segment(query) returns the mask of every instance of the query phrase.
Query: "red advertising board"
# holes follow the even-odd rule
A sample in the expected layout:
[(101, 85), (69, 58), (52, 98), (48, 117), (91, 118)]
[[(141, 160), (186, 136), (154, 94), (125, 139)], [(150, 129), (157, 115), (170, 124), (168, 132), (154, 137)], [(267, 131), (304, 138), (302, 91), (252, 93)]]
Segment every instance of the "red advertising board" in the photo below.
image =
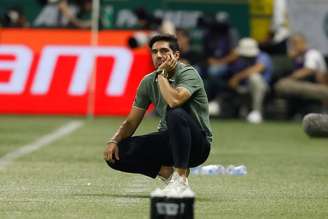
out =
[[(149, 51), (146, 47), (134, 50), (127, 48), (127, 39), (134, 33), (130, 31), (103, 31), (99, 33), (99, 42), (97, 46), (90, 46), (90, 31), (67, 30), (1, 29), (0, 34), (0, 113), (37, 114), (67, 114), (86, 115), (88, 108), (88, 104), (91, 103), (95, 115), (126, 115), (129, 111), (134, 98), (136, 89), (142, 77), (153, 69)], [(95, 78), (95, 85), (91, 86), (92, 78)], [(90, 96), (90, 86), (95, 88)], [(92, 77), (94, 71), (95, 77)]]

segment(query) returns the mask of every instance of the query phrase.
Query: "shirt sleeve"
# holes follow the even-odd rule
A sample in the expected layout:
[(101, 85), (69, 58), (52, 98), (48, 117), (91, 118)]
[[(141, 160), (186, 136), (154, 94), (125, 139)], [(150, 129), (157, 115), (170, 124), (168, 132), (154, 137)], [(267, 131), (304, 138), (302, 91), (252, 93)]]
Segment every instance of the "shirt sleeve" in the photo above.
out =
[(144, 80), (142, 80), (139, 85), (133, 104), (133, 106), (139, 108), (144, 109), (146, 110), (150, 104), (150, 100), (148, 95), (147, 94), (147, 90), (146, 81)]
[(267, 68), (271, 66), (271, 61), (268, 55), (264, 54), (260, 54), (257, 59), (257, 63), (261, 64)]
[(202, 88), (201, 87), (202, 82), (200, 77), (196, 71), (192, 68), (191, 68), (182, 72), (177, 79), (177, 83), (176, 87), (183, 87), (187, 89), (191, 95), (198, 90)]

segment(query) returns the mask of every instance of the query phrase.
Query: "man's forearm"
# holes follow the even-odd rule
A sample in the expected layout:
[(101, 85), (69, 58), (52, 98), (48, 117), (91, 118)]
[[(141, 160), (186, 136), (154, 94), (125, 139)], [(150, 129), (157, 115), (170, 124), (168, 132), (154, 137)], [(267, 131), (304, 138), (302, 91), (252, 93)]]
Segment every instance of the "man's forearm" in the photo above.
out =
[(240, 81), (248, 78), (252, 73), (252, 71), (250, 71), (247, 69), (245, 70), (244, 70), (238, 73), (234, 76), (236, 78)]
[(237, 53), (233, 51), (232, 50), (229, 54), (220, 59), (221, 63), (228, 64), (229, 64), (237, 59), (238, 57)]
[(240, 75), (239, 79), (241, 79), (241, 80), (249, 78), (252, 74), (261, 73), (262, 73), (265, 67), (261, 64), (258, 63), (254, 65), (247, 68), (239, 73)]
[(314, 72), (310, 69), (306, 68), (302, 68), (302, 69), (296, 71), (291, 74), (293, 75), (289, 76), (293, 79), (301, 79), (305, 78), (314, 74)]
[(170, 85), (170, 84), (166, 78), (161, 75), (158, 75), (158, 82), (160, 91), (163, 97), (166, 102), (171, 108), (177, 106), (179, 103), (178, 95), (178, 91)]
[(328, 74), (323, 74), (317, 73), (316, 76), (317, 83), (318, 81), (319, 83), (324, 85), (328, 85)]
[(121, 125), (114, 135), (111, 139), (117, 142), (119, 142), (124, 139), (128, 137), (132, 136), (136, 129), (136, 127), (127, 120), (125, 120)]

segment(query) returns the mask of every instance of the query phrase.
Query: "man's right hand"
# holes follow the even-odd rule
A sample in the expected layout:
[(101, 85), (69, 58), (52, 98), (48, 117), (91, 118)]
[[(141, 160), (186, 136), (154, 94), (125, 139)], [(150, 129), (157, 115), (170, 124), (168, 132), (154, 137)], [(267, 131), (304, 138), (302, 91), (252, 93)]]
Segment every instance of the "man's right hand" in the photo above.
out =
[(177, 58), (175, 57), (171, 54), (167, 56), (165, 60), (158, 68), (159, 69), (166, 71), (167, 73), (171, 73), (175, 68), (177, 64)]
[(115, 155), (115, 159), (118, 160), (119, 160), (119, 152), (118, 145), (115, 143), (111, 142), (109, 143), (108, 143), (106, 148), (104, 152), (104, 159), (107, 161), (115, 163), (113, 162), (115, 162), (114, 157)]

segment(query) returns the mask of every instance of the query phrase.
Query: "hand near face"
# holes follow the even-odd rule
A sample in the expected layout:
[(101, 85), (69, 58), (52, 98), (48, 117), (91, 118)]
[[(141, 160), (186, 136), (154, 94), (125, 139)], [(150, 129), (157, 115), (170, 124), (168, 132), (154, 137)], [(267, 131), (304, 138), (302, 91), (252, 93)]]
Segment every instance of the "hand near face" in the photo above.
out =
[(161, 69), (167, 72), (172, 72), (175, 68), (177, 63), (177, 59), (171, 54), (169, 54), (166, 58), (166, 59), (159, 67), (159, 69)]

